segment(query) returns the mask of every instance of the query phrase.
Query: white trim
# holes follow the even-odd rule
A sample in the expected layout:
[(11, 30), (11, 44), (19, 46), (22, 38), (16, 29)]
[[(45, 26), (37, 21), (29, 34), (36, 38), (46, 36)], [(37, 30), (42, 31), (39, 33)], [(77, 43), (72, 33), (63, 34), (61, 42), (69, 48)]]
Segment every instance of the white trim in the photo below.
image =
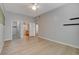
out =
[(37, 36), (39, 37), (43, 39), (44, 39), (55, 42), (61, 44), (72, 47), (77, 48), (79, 49), (79, 46), (77, 46), (70, 44), (62, 42), (61, 42), (54, 40), (47, 38), (43, 36)]
[(0, 54), (3, 48), (4, 42), (3, 33), (4, 35), (3, 31), (4, 27), (3, 24), (0, 24)]
[(11, 20), (11, 34), (10, 32), (11, 36), (10, 38), (12, 41), (12, 26), (13, 22)]

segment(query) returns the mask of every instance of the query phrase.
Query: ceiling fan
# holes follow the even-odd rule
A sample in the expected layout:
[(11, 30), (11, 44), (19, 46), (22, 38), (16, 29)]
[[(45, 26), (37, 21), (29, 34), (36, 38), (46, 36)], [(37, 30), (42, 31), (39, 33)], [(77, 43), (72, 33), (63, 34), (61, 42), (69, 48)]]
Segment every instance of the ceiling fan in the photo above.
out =
[(37, 3), (32, 3), (32, 8), (31, 6), (32, 10), (36, 11), (39, 7), (39, 4)]
[(39, 3), (27, 3), (29, 4), (24, 4), (24, 5), (29, 7), (30, 8), (35, 11), (39, 8)]

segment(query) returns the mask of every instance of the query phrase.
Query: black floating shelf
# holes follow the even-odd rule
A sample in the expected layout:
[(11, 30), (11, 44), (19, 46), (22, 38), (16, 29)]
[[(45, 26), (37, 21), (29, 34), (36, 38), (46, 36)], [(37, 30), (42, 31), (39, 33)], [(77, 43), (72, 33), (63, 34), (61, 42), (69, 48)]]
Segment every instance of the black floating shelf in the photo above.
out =
[(77, 18), (72, 18), (69, 20), (74, 20), (79, 19), (79, 17), (75, 17)]
[(74, 23), (76, 24), (63, 24), (64, 26), (68, 26), (79, 25), (79, 23)]

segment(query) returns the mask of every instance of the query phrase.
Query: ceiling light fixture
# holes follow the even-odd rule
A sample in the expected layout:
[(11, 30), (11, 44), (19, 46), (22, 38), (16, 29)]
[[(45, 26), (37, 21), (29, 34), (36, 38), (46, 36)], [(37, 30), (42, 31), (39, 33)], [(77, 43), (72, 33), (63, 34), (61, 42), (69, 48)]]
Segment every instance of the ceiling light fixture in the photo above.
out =
[(32, 10), (36, 11), (38, 7), (38, 4), (36, 3), (34, 3), (32, 7)]
[(38, 8), (35, 6), (36, 5), (32, 6), (32, 10), (36, 10)]

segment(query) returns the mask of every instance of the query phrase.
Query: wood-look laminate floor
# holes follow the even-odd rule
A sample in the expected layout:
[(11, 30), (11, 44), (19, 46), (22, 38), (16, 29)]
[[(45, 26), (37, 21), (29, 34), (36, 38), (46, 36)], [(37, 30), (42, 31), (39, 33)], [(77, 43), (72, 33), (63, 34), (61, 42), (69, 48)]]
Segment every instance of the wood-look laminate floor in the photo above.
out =
[(53, 42), (43, 39), (35, 37), (30, 38), (29, 40), (27, 39), (25, 39), (21, 40), (23, 39), (18, 39), (10, 41), (6, 41), (3, 48), (1, 55), (78, 55), (79, 53), (79, 49), (78, 49), (71, 47), (63, 45)]

